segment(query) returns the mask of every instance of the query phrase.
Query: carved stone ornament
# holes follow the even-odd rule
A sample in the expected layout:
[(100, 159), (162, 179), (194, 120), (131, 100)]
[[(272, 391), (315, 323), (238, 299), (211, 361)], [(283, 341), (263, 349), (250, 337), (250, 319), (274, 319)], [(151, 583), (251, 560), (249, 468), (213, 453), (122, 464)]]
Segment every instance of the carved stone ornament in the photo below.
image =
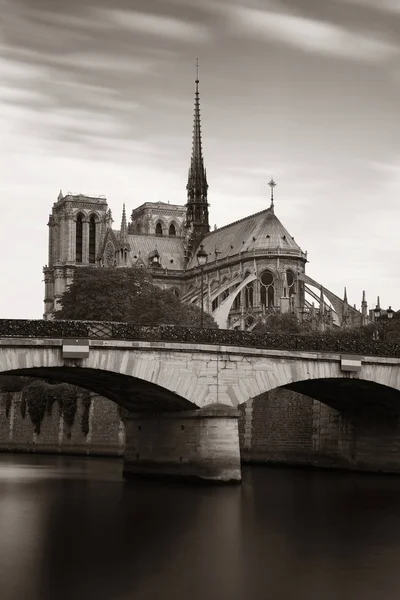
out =
[(104, 207), (100, 206), (97, 205), (99, 204), (96, 204), (88, 202), (73, 202), (72, 204), (74, 208), (85, 209), (93, 210), (94, 206), (96, 206), (96, 210), (104, 210)]

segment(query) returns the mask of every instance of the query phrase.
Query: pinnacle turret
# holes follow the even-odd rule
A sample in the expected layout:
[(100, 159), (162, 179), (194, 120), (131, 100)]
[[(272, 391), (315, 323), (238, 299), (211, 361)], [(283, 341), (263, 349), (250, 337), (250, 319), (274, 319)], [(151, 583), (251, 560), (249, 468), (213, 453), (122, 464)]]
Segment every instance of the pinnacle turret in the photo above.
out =
[(196, 65), (197, 71), (195, 94), (194, 119), (192, 150), (190, 166), (188, 175), (187, 192), (187, 205), (186, 226), (192, 229), (193, 236), (198, 237), (203, 235), (209, 231), (208, 208), (207, 194), (208, 190), (208, 186), (202, 151), (200, 108), (199, 92), (198, 87), (199, 82), (198, 73), (198, 61)]
[(120, 241), (121, 245), (128, 243), (127, 242), (127, 224), (126, 213), (125, 204), (124, 202), (123, 206), (120, 235)]

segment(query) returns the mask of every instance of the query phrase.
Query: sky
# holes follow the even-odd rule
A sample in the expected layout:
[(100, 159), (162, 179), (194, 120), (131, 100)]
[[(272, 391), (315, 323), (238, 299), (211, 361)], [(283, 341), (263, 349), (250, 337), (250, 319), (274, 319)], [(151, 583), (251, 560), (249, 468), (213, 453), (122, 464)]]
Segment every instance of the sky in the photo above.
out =
[(208, 176), (211, 226), (221, 226), (270, 206), (268, 180), (275, 177), (275, 213), (308, 256), (307, 273), (342, 298), (345, 285), (350, 303), (359, 306), (364, 289), (371, 309), (380, 295), (381, 306), (400, 309), (399, 255), (400, 251), (400, 116), (400, 0), (385, 0), (115, 0), (0, 0), (0, 183), (1, 205), (0, 318), (42, 318), (44, 290), (42, 268), (47, 263), (48, 217), (59, 192), (107, 197), (118, 229), (124, 202), (128, 212), (143, 203), (159, 201), (184, 204), (191, 147), (196, 57), (200, 64), (200, 93), (204, 158)]

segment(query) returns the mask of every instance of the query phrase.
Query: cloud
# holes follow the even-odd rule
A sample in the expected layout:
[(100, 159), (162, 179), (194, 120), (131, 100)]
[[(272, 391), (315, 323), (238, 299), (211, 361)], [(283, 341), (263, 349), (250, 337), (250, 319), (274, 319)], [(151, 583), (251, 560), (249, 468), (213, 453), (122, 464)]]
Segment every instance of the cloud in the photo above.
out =
[(143, 58), (113, 55), (111, 54), (76, 52), (78, 53), (68, 53), (61, 57), (57, 57), (56, 62), (61, 65), (65, 65), (78, 70), (87, 70), (114, 71), (136, 73), (141, 73), (148, 72), (152, 66), (152, 61)]
[(342, 58), (348, 58), (368, 62), (378, 62), (398, 56), (400, 48), (387, 40), (376, 37), (370, 32), (365, 34), (353, 31), (341, 26), (303, 17), (257, 9), (231, 6), (227, 12), (228, 20), (232, 32), (238, 34), (255, 35), (263, 39), (281, 42), (307, 52), (312, 52)]
[[(398, 215), (398, 199), (400, 192), (400, 156), (398, 159), (394, 159), (385, 163), (373, 161), (370, 162), (370, 167), (380, 175), (374, 178), (374, 183), (377, 190), (377, 197), (379, 197), (379, 211), (385, 211), (396, 210)], [(398, 217), (393, 223), (398, 223)]]
[(101, 12), (108, 21), (122, 28), (145, 35), (160, 36), (172, 39), (176, 41), (191, 42), (203, 42), (208, 40), (210, 35), (208, 29), (205, 25), (199, 24), (168, 16), (163, 16), (135, 11), (128, 11), (112, 9), (103, 9)]
[(359, 6), (363, 8), (370, 8), (376, 11), (398, 14), (400, 15), (400, 4), (399, 0), (339, 0), (339, 2), (351, 5)]

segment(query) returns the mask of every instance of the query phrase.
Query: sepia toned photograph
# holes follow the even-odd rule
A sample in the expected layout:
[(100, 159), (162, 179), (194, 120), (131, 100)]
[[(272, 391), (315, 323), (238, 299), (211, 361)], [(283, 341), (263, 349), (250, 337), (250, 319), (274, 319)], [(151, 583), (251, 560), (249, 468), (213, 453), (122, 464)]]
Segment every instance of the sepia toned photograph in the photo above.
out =
[(0, 0), (0, 245), (0, 600), (398, 600), (400, 596), (400, 251), (400, 0)]

